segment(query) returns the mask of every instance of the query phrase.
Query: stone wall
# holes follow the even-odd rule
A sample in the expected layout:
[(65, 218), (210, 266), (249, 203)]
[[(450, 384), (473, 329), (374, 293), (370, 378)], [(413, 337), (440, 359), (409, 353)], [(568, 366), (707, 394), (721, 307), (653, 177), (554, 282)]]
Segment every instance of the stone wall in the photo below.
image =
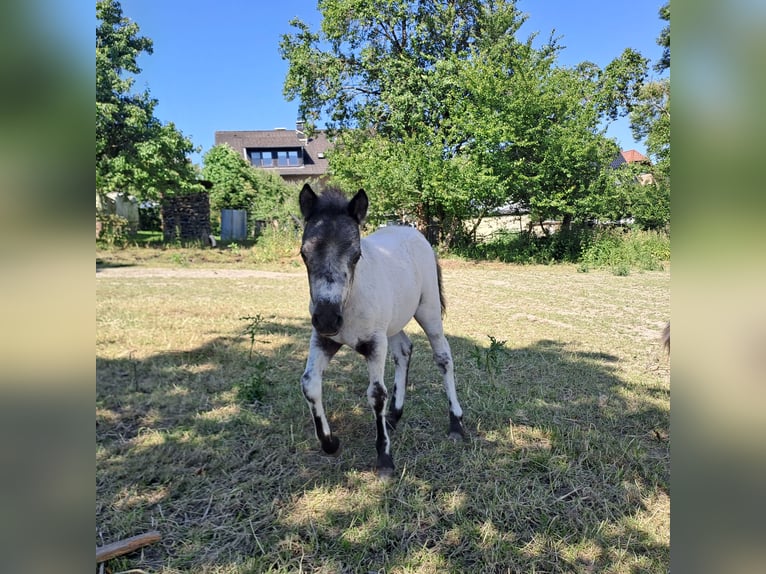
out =
[(200, 241), (207, 242), (211, 232), (210, 221), (210, 209), (209, 196), (207, 192), (192, 194), (182, 195), (165, 198), (162, 203), (162, 216), (164, 241), (171, 241), (179, 240), (184, 241)]

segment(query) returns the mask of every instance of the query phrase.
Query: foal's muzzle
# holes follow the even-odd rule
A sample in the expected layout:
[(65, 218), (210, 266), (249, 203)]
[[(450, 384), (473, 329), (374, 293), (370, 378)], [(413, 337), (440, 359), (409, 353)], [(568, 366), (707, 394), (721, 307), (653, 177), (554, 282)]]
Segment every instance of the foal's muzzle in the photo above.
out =
[(340, 305), (335, 303), (323, 302), (318, 302), (315, 307), (312, 316), (312, 324), (319, 334), (325, 336), (332, 336), (338, 333), (343, 323)]

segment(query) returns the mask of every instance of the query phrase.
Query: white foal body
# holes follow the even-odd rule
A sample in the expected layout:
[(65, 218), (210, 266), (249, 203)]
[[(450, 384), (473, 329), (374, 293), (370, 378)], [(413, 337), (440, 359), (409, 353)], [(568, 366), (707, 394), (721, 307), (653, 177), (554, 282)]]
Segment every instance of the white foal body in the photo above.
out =
[[(321, 388), (323, 370), (342, 344), (352, 347), (366, 358), (369, 376), (368, 399), (376, 420), (377, 469), (382, 476), (390, 475), (394, 468), (387, 425), (394, 428), (402, 413), (412, 343), (402, 330), (414, 317), (426, 334), (432, 347), (434, 359), (444, 378), (444, 385), (449, 401), (450, 437), (463, 437), (462, 411), (456, 395), (452, 355), (442, 327), (443, 300), (439, 266), (431, 246), (419, 231), (405, 226), (384, 227), (362, 240), (359, 236), (359, 227), (367, 210), (367, 197), (362, 190), (349, 202), (339, 193), (330, 192), (318, 198), (307, 184), (301, 192), (301, 208), (306, 222), (301, 253), (307, 266), (311, 296), (309, 308), (314, 326), (306, 368), (301, 380), (304, 395), (312, 411), (317, 436), (325, 452), (334, 453), (340, 444), (332, 433), (323, 407)], [(386, 414), (388, 394), (384, 381), (384, 371), (387, 352), (391, 352), (395, 365), (393, 399)]]

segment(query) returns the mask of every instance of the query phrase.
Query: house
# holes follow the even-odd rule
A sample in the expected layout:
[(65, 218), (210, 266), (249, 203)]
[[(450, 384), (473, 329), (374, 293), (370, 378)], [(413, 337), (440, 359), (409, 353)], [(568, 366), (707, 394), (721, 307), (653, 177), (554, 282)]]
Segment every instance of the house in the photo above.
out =
[[(621, 151), (615, 159), (611, 162), (610, 167), (616, 169), (622, 165), (625, 164), (637, 163), (648, 168), (651, 166), (651, 160), (636, 150), (628, 150), (626, 151)], [(656, 184), (654, 176), (650, 173), (640, 173), (637, 177), (637, 181), (642, 185)]]
[(636, 150), (620, 151), (617, 157), (611, 162), (610, 167), (616, 168), (625, 163), (639, 163), (648, 166), (652, 165), (651, 164), (650, 160), (645, 156)]
[(303, 122), (297, 122), (295, 131), (282, 128), (270, 130), (240, 131), (215, 131), (215, 144), (227, 144), (242, 155), (252, 166), (276, 171), (285, 181), (298, 183), (312, 179), (326, 180), (329, 167), (326, 153), (332, 146), (324, 131), (317, 131), (313, 137), (308, 137), (303, 131)]

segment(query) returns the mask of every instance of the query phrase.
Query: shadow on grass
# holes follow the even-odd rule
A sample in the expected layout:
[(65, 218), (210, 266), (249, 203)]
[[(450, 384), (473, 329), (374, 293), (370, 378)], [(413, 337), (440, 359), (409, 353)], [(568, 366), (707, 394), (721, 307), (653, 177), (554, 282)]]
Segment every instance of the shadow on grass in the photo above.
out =
[[(141, 358), (97, 359), (97, 525), (106, 543), (157, 527), (164, 535), (161, 544), (144, 549), (142, 563), (153, 568), (220, 571), (423, 572), (644, 572), (666, 571), (669, 566), (669, 410), (660, 388), (625, 383), (617, 374), (618, 357), (569, 348), (561, 342), (544, 340), (524, 348), (506, 349), (495, 373), (479, 368), (471, 357), (475, 342), (450, 336), (468, 438), (460, 444), (447, 440), (447, 402), (424, 335), (411, 335), (415, 347), (403, 419), (392, 437), (397, 476), (389, 484), (378, 481), (372, 473), (375, 450), (374, 424), (366, 402), (367, 375), (363, 359), (349, 350), (340, 352), (325, 374), (325, 404), (333, 430), (342, 442), (339, 456), (322, 455), (299, 386), (311, 325), (267, 322), (260, 326), (265, 340), (278, 331), (282, 344), (258, 346), (250, 361), (247, 337), (219, 337), (200, 347)], [(237, 387), (258, 384), (258, 398), (244, 405), (238, 397)], [(386, 381), (390, 388), (393, 369), (388, 364)]]
[(96, 274), (100, 271), (105, 268), (113, 268), (132, 267), (136, 264), (131, 263), (112, 261), (105, 260), (100, 258), (96, 258)]

